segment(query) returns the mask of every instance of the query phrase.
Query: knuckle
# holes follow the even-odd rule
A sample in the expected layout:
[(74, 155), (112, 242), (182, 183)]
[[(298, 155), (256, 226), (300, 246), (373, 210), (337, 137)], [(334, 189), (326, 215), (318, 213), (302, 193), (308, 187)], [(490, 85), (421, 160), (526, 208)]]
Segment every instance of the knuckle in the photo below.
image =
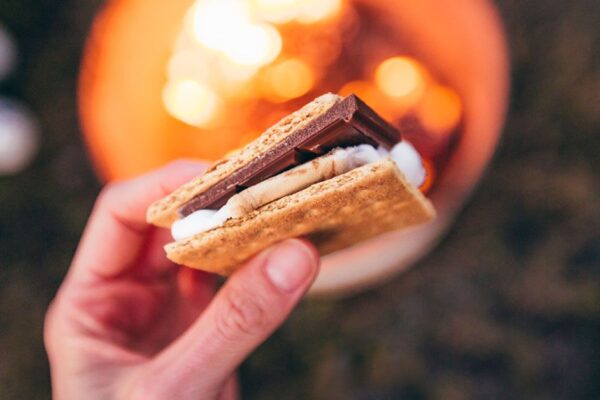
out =
[(136, 382), (135, 386), (123, 397), (132, 400), (157, 400), (162, 397), (160, 397), (160, 388), (157, 387), (155, 379), (146, 378)]
[(191, 168), (198, 169), (198, 173), (201, 173), (206, 167), (206, 163), (201, 161), (189, 159), (182, 158), (170, 162), (162, 168), (162, 172), (168, 175), (173, 172), (183, 169), (187, 169)]
[(227, 340), (235, 340), (242, 336), (252, 335), (262, 331), (264, 327), (268, 325), (268, 316), (264, 303), (260, 298), (248, 295), (238, 290), (234, 290), (226, 296), (226, 303), (224, 312), (218, 313), (216, 327), (220, 335)]
[(48, 307), (46, 314), (44, 318), (43, 333), (43, 341), (47, 351), (51, 352), (53, 350), (56, 326), (55, 322), (56, 304), (56, 299), (53, 299)]
[(96, 201), (96, 206), (104, 205), (109, 204), (114, 201), (120, 191), (121, 183), (116, 183), (112, 182), (114, 183), (109, 183), (105, 185), (99, 194)]
[(166, 164), (164, 168), (167, 170), (177, 169), (183, 167), (188, 166), (192, 162), (189, 160), (179, 158)]

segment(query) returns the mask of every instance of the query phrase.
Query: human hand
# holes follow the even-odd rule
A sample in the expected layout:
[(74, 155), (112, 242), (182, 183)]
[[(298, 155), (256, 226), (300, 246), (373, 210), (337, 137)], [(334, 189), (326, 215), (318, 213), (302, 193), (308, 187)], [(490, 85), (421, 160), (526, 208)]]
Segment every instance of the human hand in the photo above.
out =
[(283, 322), (315, 278), (319, 262), (318, 253), (309, 243), (299, 240), (287, 240), (256, 256), (231, 276), (219, 291), (214, 295), (215, 280), (212, 275), (172, 264), (165, 258), (162, 246), (170, 240), (169, 232), (149, 226), (145, 221), (145, 211), (149, 204), (164, 196), (203, 170), (203, 164), (191, 162), (177, 162), (135, 180), (109, 185), (99, 196), (67, 275), (47, 313), (44, 334), (50, 364), (54, 399), (230, 399), (238, 397), (234, 372), (239, 364)]

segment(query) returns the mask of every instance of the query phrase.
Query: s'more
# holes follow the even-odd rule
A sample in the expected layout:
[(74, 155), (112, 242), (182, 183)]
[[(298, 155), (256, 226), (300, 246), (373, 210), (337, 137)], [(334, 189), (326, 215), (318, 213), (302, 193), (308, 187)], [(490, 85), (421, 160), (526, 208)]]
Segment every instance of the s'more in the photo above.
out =
[(402, 140), (399, 132), (379, 116), (354, 94), (344, 98), (331, 94), (325, 94), (281, 120), (248, 145), (214, 164), (202, 174), (150, 206), (147, 212), (147, 222), (171, 230), (174, 240), (165, 247), (167, 257), (175, 263), (227, 276), (249, 258), (273, 244), (288, 238), (305, 237), (314, 243), (323, 256), (387, 232), (403, 229), (430, 221), (436, 215), (433, 206), (418, 188), (425, 181), (426, 173), (420, 156), (411, 144)]

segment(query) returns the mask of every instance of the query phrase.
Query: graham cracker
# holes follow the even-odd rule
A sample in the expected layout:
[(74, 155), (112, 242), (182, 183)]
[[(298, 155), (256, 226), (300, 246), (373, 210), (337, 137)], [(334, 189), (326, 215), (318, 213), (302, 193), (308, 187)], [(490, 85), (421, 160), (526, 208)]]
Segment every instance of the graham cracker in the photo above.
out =
[(168, 244), (165, 248), (168, 258), (176, 263), (222, 275), (229, 275), (250, 257), (273, 244), (288, 238), (307, 236), (314, 242), (321, 254), (327, 254), (383, 233), (408, 227), (429, 221), (435, 216), (435, 210), (429, 201), (414, 186), (410, 185), (391, 159), (387, 158), (358, 168), (328, 180), (313, 185), (301, 191), (270, 203), (242, 217), (229, 220), (221, 227), (196, 235), (189, 239)]
[(180, 218), (178, 211), (181, 206), (246, 165), (254, 159), (267, 151), (275, 145), (281, 142), (286, 138), (307, 125), (312, 121), (322, 115), (342, 99), (338, 96), (330, 93), (321, 96), (309, 103), (299, 110), (287, 116), (266, 131), (255, 140), (243, 148), (227, 157), (216, 162), (202, 175), (185, 184), (166, 197), (152, 204), (148, 209), (146, 218), (149, 223), (166, 228), (170, 227), (173, 222)]

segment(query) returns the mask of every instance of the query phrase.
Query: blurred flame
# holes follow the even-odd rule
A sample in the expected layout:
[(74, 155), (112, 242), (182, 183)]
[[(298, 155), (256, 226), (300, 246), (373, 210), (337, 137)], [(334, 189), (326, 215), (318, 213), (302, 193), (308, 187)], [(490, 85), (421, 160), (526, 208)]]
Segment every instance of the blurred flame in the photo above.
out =
[(301, 60), (297, 59), (288, 59), (272, 66), (266, 69), (263, 76), (262, 83), (263, 94), (270, 100), (276, 102), (286, 101), (292, 99), (300, 97), (310, 91), (314, 85), (315, 81), (314, 73), (308, 65)]
[(300, 0), (251, 0), (251, 4), (253, 8), (261, 18), (272, 23), (281, 24), (289, 22), (293, 20), (297, 17), (297, 11), (302, 1)]
[[(261, 131), (253, 130), (241, 135), (238, 145), (238, 147), (231, 152), (233, 152), (238, 151), (252, 141), (259, 137), (262, 133)], [(226, 157), (228, 157), (232, 154), (227, 153)]]
[(339, 91), (339, 95), (344, 97), (353, 94), (355, 94), (361, 98), (368, 103), (373, 104), (378, 98), (378, 89), (371, 83), (367, 81), (361, 80), (357, 80), (346, 83)]
[(346, 83), (338, 92), (340, 96), (347, 96), (351, 94), (355, 94), (367, 103), (383, 117), (388, 120), (392, 120), (395, 116), (395, 108), (381, 91), (373, 83), (362, 80), (357, 80)]
[(198, 81), (204, 81), (209, 77), (210, 69), (206, 62), (206, 60), (197, 56), (196, 52), (184, 48), (174, 53), (168, 63), (167, 72), (168, 77), (172, 80), (179, 80), (185, 78)]
[(436, 179), (436, 171), (434, 163), (430, 159), (423, 158), (422, 162), (426, 172), (425, 182), (418, 188), (422, 193), (427, 194), (432, 187)]
[[(255, 118), (263, 123), (273, 122), (291, 111), (285, 106), (265, 110), (259, 102), (262, 98), (272, 103), (283, 103), (302, 97), (317, 87), (323, 77), (331, 78), (327, 71), (329, 64), (338, 60), (343, 49), (343, 34), (339, 27), (321, 25), (308, 30), (299, 25), (279, 26), (291, 22), (305, 24), (320, 22), (339, 14), (345, 0), (196, 0), (188, 12), (167, 67), (167, 81), (163, 91), (163, 103), (171, 116), (190, 125), (202, 128), (224, 129), (223, 120), (219, 119), (219, 125), (214, 125), (218, 115), (224, 108), (241, 101), (250, 107), (247, 116), (240, 116), (240, 123), (233, 129), (247, 132), (237, 136), (233, 143), (242, 146), (260, 134), (249, 118)], [(358, 76), (356, 80), (341, 82), (340, 95), (356, 94), (386, 119), (398, 125), (410, 118), (416, 118), (425, 131), (424, 135), (437, 143), (456, 128), (461, 118), (462, 108), (459, 96), (451, 89), (440, 85), (431, 78), (425, 67), (412, 57), (397, 55), (378, 62), (372, 76)], [(429, 191), (436, 177), (435, 153), (425, 151), (424, 165), (427, 171), (427, 179), (420, 189), (424, 192)]]
[(258, 23), (253, 19), (247, 2), (232, 0), (207, 0), (197, 4), (193, 12), (192, 30), (198, 42), (210, 49), (224, 54), (234, 62), (242, 65), (255, 66), (260, 66), (268, 64), (278, 56), (281, 50), (282, 40), (278, 30), (271, 25), (263, 23)]
[(234, 0), (204, 0), (196, 2), (191, 10), (192, 16), (192, 29), (195, 39), (208, 48), (217, 51), (226, 49), (236, 41), (238, 29), (250, 25), (252, 21), (250, 11), (246, 3)]
[(341, 10), (342, 6), (341, 0), (306, 0), (302, 9), (302, 11), (297, 18), (299, 22), (308, 24), (309, 23), (314, 23), (328, 18), (336, 14)]
[(168, 111), (174, 116), (184, 122), (194, 126), (202, 126), (212, 120), (217, 112), (218, 104), (218, 96), (208, 88), (196, 81), (187, 79), (171, 81), (166, 85), (163, 91), (163, 101)]
[(419, 100), (424, 91), (425, 85), (425, 76), (424, 71), (420, 64), (411, 58), (398, 56), (390, 58), (382, 62), (377, 68), (375, 72), (375, 81), (380, 90), (392, 98), (403, 100), (403, 101), (413, 103)]
[(438, 85), (434, 85), (428, 88), (422, 101), (418, 108), (417, 113), (425, 129), (433, 134), (444, 135), (455, 129), (460, 121), (462, 113), (462, 104), (460, 98), (456, 92), (449, 87)]
[(224, 52), (231, 60), (238, 64), (252, 66), (260, 66), (268, 64), (278, 57), (282, 47), (282, 39), (277, 29), (270, 25), (264, 24), (254, 24), (241, 27), (237, 30), (236, 34), (237, 38)]
[(328, 18), (336, 14), (342, 7), (342, 0), (251, 0), (250, 4), (260, 18), (275, 24), (283, 24), (295, 21), (307, 24), (314, 23)]
[[(301, 59), (289, 59), (273, 65), (283, 51), (283, 37), (274, 23), (295, 21), (305, 23), (313, 23), (332, 16), (341, 9), (343, 0), (196, 0), (189, 9), (184, 20), (184, 27), (175, 43), (175, 48), (167, 67), (167, 82), (164, 88), (163, 102), (168, 113), (175, 118), (197, 127), (203, 127), (212, 120), (212, 115), (216, 112), (218, 100), (244, 100), (257, 99), (262, 95), (271, 101), (282, 102), (302, 96), (314, 87), (316, 78), (311, 66)], [(271, 65), (263, 74), (262, 87), (257, 89), (254, 79), (262, 68)]]

